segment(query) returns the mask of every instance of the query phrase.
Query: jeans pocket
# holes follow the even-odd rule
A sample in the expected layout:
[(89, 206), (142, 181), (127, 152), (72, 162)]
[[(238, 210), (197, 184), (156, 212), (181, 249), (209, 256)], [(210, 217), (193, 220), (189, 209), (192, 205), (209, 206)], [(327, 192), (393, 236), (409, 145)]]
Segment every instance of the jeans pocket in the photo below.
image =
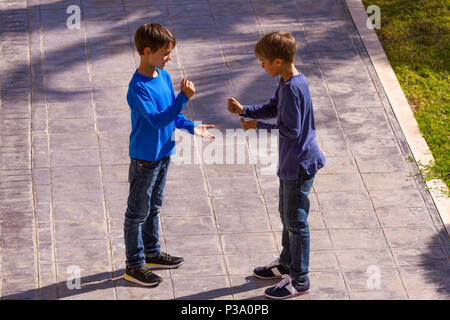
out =
[(301, 191), (307, 192), (311, 191), (313, 183), (313, 178), (309, 178), (311, 179), (306, 179), (301, 181), (301, 187), (300, 185)]
[(136, 169), (134, 160), (131, 160), (129, 168), (128, 179), (128, 183), (131, 183), (135, 175)]
[(307, 174), (305, 170), (301, 167), (299, 172), (298, 185), (300, 191), (305, 192), (309, 192), (311, 191), (315, 175), (315, 173), (311, 174)]
[(160, 161), (151, 161), (143, 160), (139, 160), (138, 159), (137, 164), (139, 167), (148, 168), (156, 168), (158, 165)]

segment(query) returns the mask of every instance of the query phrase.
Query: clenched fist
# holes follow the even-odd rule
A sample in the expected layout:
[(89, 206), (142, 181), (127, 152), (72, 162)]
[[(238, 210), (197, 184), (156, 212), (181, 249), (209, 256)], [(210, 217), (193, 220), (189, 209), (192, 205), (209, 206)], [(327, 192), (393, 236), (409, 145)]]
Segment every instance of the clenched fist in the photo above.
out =
[(244, 109), (242, 105), (235, 99), (231, 97), (229, 97), (228, 100), (228, 110), (230, 113), (241, 114), (244, 112)]
[(195, 93), (195, 90), (194, 83), (190, 81), (183, 78), (180, 85), (180, 90), (186, 97), (190, 99)]

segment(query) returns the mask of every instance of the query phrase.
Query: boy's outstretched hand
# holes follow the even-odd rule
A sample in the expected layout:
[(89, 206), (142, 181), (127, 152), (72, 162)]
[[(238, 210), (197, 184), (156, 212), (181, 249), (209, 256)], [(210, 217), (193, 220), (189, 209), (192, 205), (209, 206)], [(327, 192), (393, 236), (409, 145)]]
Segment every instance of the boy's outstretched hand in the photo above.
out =
[(190, 99), (195, 93), (195, 88), (193, 82), (190, 81), (183, 78), (180, 85), (180, 90), (186, 97)]
[(201, 124), (199, 125), (194, 127), (194, 134), (203, 138), (205, 138), (211, 140), (215, 139), (215, 136), (209, 133), (207, 129), (210, 128), (215, 128), (215, 126), (213, 125)]
[(246, 131), (250, 129), (256, 129), (257, 127), (257, 120), (253, 120), (245, 121), (241, 116), (240, 121), (240, 122), (244, 130)]
[(241, 114), (244, 112), (243, 106), (235, 99), (231, 97), (228, 97), (228, 110), (230, 113)]

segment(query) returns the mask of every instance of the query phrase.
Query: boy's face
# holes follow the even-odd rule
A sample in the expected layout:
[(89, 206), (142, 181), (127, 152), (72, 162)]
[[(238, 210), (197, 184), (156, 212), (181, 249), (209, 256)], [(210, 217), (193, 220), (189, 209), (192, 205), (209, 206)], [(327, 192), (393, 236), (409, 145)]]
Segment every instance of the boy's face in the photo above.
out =
[(275, 77), (281, 74), (281, 67), (283, 62), (281, 59), (277, 58), (272, 61), (266, 58), (262, 57), (257, 57), (260, 61), (261, 62), (261, 66), (267, 73), (273, 77)]
[(161, 69), (163, 69), (167, 63), (171, 60), (171, 56), (170, 55), (174, 47), (173, 44), (170, 43), (163, 47), (162, 47), (155, 52), (152, 52), (150, 48), (148, 47), (147, 46), (144, 50), (144, 58), (148, 60), (147, 61), (148, 63)]

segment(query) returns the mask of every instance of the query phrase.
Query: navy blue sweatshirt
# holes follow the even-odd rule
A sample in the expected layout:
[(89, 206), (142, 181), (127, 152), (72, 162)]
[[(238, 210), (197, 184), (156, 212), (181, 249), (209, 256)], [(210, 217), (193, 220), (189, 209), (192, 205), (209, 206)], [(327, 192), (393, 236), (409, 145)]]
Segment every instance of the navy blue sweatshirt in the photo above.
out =
[(314, 116), (312, 102), (307, 81), (304, 75), (301, 72), (297, 75), (293, 76), (286, 82), (281, 78), (274, 97), (271, 98), (268, 104), (258, 105), (244, 105), (244, 116), (256, 119), (278, 118), (276, 124), (271, 124), (259, 121), (257, 123), (257, 129), (279, 129), (279, 162), (277, 174), (280, 179), (285, 180), (294, 180), (298, 179), (299, 165), (303, 167), (307, 174), (312, 174), (317, 172), (321, 168), (325, 166), (325, 159), (318, 146), (316, 139)]

